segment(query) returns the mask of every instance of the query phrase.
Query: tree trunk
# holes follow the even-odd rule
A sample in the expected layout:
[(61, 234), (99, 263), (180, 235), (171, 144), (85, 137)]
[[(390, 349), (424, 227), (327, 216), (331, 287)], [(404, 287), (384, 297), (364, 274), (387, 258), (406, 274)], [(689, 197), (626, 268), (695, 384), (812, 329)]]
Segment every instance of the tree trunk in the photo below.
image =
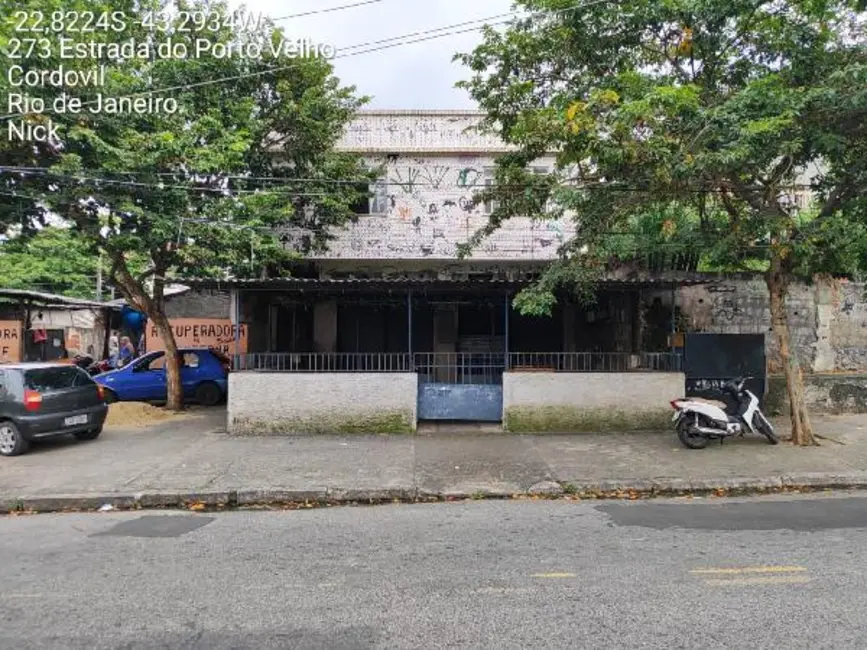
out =
[(167, 389), (167, 401), (166, 408), (175, 411), (183, 410), (183, 392), (180, 377), (180, 361), (172, 329), (168, 319), (162, 310), (156, 310), (153, 315), (148, 314), (165, 346)]
[(772, 327), (778, 343), (780, 356), (784, 371), (792, 425), (792, 440), (794, 444), (802, 446), (816, 445), (804, 398), (803, 377), (796, 351), (791, 345), (788, 324), (788, 315), (785, 301), (788, 294), (790, 275), (779, 252), (773, 251), (770, 268), (766, 276), (766, 282), (769, 292)]
[(183, 409), (183, 393), (180, 378), (180, 363), (173, 331), (164, 312), (161, 278), (155, 284), (155, 298), (148, 295), (141, 282), (132, 276), (121, 253), (112, 255), (112, 277), (129, 303), (137, 309), (143, 312), (154, 325), (165, 346), (167, 393), (167, 410), (179, 411)]

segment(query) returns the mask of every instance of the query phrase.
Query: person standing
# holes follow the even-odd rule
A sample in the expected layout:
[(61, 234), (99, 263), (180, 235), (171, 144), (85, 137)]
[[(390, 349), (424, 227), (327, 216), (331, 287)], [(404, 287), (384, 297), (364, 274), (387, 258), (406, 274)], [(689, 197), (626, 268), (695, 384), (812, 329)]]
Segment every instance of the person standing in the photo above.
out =
[(117, 367), (120, 368), (125, 366), (135, 358), (135, 349), (131, 342), (129, 337), (123, 336), (120, 340), (120, 346), (117, 359)]

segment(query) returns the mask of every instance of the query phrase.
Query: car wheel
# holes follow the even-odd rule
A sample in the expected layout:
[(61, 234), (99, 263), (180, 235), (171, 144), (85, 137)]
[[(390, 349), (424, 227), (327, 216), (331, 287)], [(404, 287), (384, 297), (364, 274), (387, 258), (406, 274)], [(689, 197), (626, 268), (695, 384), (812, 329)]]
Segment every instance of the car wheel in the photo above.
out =
[(112, 390), (108, 388), (104, 388), (105, 402), (109, 404), (115, 403), (119, 401), (118, 395)]
[(25, 453), (29, 447), (29, 442), (23, 438), (15, 424), (10, 421), (0, 422), (0, 455), (5, 456), (15, 456)]
[(73, 434), (76, 439), (80, 441), (89, 441), (98, 438), (102, 431), (102, 426), (94, 429), (80, 432)]
[(205, 406), (214, 406), (218, 404), (222, 397), (222, 393), (219, 387), (215, 384), (211, 382), (204, 382), (198, 386), (195, 392), (195, 398), (197, 402)]

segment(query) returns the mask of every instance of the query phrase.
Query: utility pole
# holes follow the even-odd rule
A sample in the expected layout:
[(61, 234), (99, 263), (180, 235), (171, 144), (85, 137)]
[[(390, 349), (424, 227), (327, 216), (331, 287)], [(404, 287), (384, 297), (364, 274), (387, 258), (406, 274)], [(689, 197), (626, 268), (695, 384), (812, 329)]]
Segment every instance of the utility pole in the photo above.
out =
[(103, 254), (101, 249), (99, 253), (98, 263), (96, 283), (96, 299), (98, 302), (102, 300), (103, 288), (103, 277), (102, 273), (103, 261)]

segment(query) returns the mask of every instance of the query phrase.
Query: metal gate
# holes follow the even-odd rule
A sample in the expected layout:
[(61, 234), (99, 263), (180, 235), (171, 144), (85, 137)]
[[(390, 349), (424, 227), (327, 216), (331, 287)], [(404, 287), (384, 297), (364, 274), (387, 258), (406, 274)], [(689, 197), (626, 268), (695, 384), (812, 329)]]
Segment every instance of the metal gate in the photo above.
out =
[(722, 334), (686, 333), (684, 344), (684, 370), (686, 378), (685, 396), (721, 400), (720, 389), (725, 382), (733, 378), (749, 376), (754, 378), (747, 382), (747, 386), (762, 402), (766, 392), (766, 355), (764, 334)]
[(505, 364), (505, 353), (424, 353), (415, 355), (415, 364), (419, 379), (418, 404), (418, 420), (493, 422), (502, 421), (503, 399), (502, 377)]

